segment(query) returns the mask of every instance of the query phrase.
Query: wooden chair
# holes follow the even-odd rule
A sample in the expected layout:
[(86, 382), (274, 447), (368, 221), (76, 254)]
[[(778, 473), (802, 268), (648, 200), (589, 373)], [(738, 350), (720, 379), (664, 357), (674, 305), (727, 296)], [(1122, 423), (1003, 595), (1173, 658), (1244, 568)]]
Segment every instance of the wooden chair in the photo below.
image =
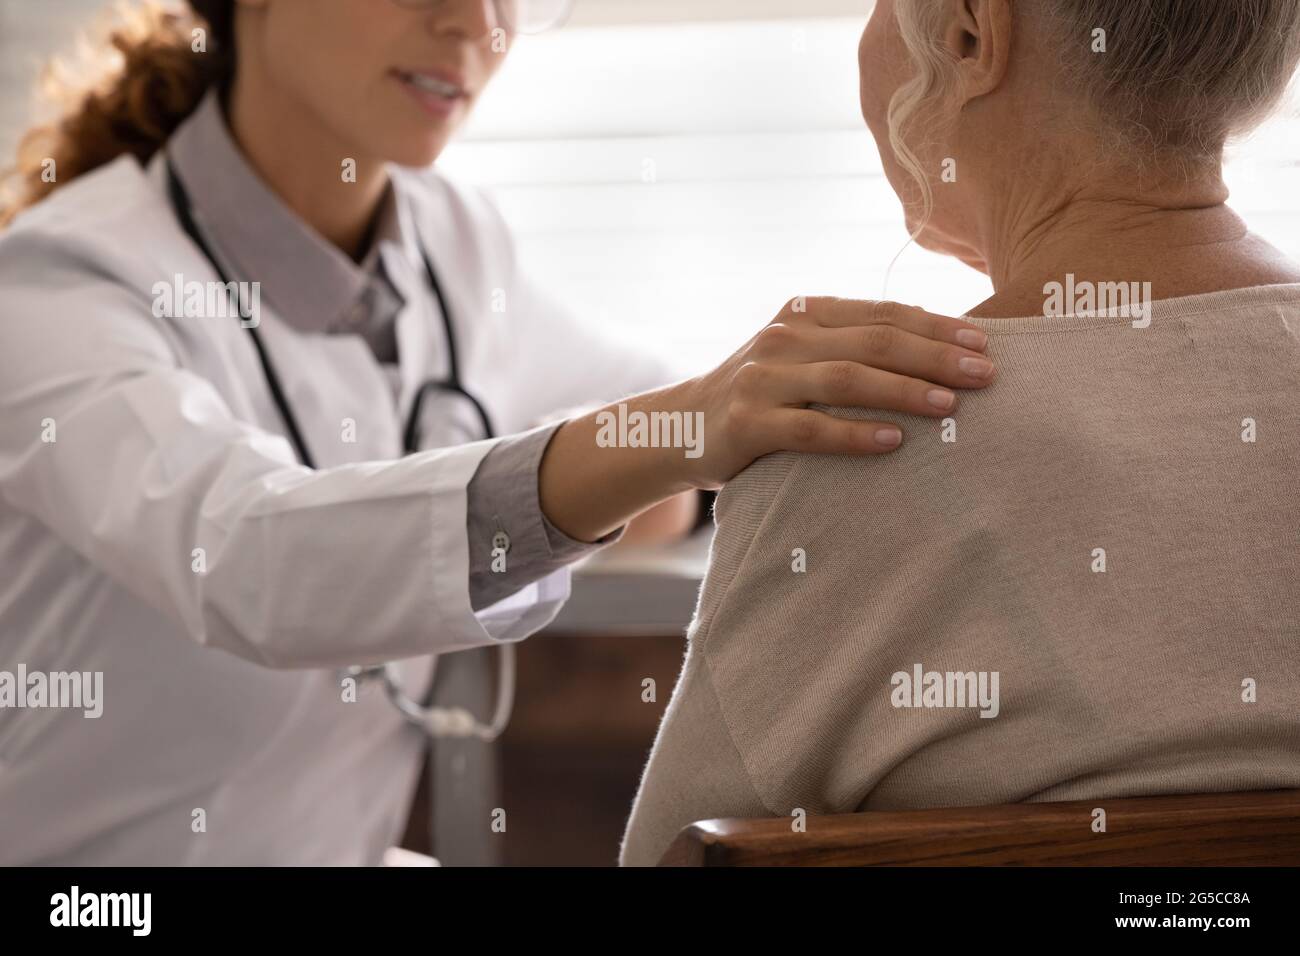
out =
[[(698, 822), (683, 829), (662, 859), (660, 866), (1261, 866), (1300, 865), (1300, 790), (1288, 790), (1096, 800), (905, 811), (889, 811), (807, 817), (805, 833), (793, 832), (790, 818), (723, 819)], [(1106, 832), (1092, 831), (1094, 809), (1105, 809)]]

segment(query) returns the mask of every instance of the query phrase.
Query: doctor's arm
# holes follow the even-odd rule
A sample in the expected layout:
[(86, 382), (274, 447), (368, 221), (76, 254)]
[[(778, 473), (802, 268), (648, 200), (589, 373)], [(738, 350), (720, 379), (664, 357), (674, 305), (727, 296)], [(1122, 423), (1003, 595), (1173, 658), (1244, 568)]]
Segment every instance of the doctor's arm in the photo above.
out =
[(695, 492), (687, 492), (672, 497), (650, 508), (631, 521), (619, 544), (633, 546), (674, 541), (684, 538), (700, 526), (702, 501), (710, 500)]
[[(890, 423), (836, 418), (809, 405), (887, 409), (934, 418), (950, 416), (958, 404), (955, 389), (983, 388), (994, 379), (994, 367), (983, 354), (988, 338), (975, 324), (892, 303), (810, 298), (789, 302), (779, 315), (718, 368), (696, 378), (648, 392), (565, 422), (553, 435), (543, 457), (538, 479), (541, 510), (554, 525), (577, 540), (597, 540), (652, 505), (684, 490), (718, 488), (759, 457), (778, 451), (861, 455), (885, 453), (898, 448), (905, 436)], [(667, 413), (701, 424), (696, 448), (632, 446), (630, 424)]]
[[(566, 593), (561, 581), (538, 582), (540, 600), (474, 613), (468, 584), (467, 487), (493, 444), (481, 443), (401, 459), (314, 470), (299, 465), (288, 442), (235, 413), (212, 383), (181, 365), (146, 296), (104, 277), (103, 266), (79, 259), (69, 240), (31, 240), (10, 234), (0, 245), (0, 494), (6, 507), (34, 519), (53, 532), (85, 562), (176, 623), (179, 634), (266, 666), (281, 668), (329, 667), (404, 658), (522, 638), (553, 616)], [(233, 357), (250, 348), (237, 324), (228, 342)]]
[[(520, 370), (536, 368), (539, 373), (520, 393), (546, 421), (558, 421), (602, 407), (606, 401), (659, 388), (680, 377), (669, 360), (626, 334), (617, 334), (589, 315), (580, 315), (551, 294), (547, 287), (520, 266), (512, 236), (493, 205), (485, 205), (497, 244), (495, 258), (511, 277), (512, 299), (516, 306), (508, 334), (500, 338), (513, 350), (512, 367)], [(672, 541), (688, 535), (697, 525), (703, 495), (693, 491), (666, 498), (630, 519), (614, 547)]]

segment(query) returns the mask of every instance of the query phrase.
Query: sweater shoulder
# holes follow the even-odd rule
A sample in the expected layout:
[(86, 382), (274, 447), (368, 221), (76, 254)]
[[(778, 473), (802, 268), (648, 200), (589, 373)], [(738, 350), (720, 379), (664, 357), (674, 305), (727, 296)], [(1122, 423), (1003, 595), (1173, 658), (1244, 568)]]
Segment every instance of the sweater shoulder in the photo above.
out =
[(701, 645), (707, 637), (708, 627), (732, 584), (740, 574), (761, 529), (775, 511), (774, 506), (801, 456), (790, 452), (779, 452), (759, 459), (731, 479), (719, 493), (714, 508), (715, 533), (710, 552), (709, 568), (702, 588), (691, 639)]

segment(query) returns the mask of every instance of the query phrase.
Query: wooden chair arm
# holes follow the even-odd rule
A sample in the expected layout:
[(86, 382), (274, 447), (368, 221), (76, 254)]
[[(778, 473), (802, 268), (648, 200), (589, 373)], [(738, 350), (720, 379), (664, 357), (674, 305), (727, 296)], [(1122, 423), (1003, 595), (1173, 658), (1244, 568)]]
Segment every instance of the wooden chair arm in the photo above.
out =
[[(805, 833), (794, 832), (789, 818), (723, 819), (695, 822), (681, 831), (659, 864), (669, 866), (803, 865), (808, 866), (970, 866), (974, 865), (1101, 866), (1300, 865), (1300, 790), (1289, 790), (1132, 798), (901, 811), (881, 811), (807, 817)], [(1094, 808), (1105, 809), (1106, 832), (1092, 831)]]

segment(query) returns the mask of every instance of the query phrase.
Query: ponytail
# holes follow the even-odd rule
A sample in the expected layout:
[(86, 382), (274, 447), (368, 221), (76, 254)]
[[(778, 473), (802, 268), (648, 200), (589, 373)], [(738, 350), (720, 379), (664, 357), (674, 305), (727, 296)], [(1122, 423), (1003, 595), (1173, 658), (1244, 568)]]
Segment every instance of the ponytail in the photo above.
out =
[(233, 76), (235, 64), (233, 33), (234, 0), (189, 0), (192, 12), (179, 13), (162, 9), (154, 0), (144, 0), (143, 6), (121, 9), (121, 22), (110, 30), (107, 41), (116, 51), (117, 64), (86, 84), (57, 83), (53, 70), (49, 75), (50, 96), (65, 109), (53, 122), (30, 129), (21, 139), (15, 164), (0, 177), (5, 192), (0, 198), (0, 227), (62, 185), (128, 154), (143, 163), (149, 160), (194, 111), (210, 88), (226, 85)]

